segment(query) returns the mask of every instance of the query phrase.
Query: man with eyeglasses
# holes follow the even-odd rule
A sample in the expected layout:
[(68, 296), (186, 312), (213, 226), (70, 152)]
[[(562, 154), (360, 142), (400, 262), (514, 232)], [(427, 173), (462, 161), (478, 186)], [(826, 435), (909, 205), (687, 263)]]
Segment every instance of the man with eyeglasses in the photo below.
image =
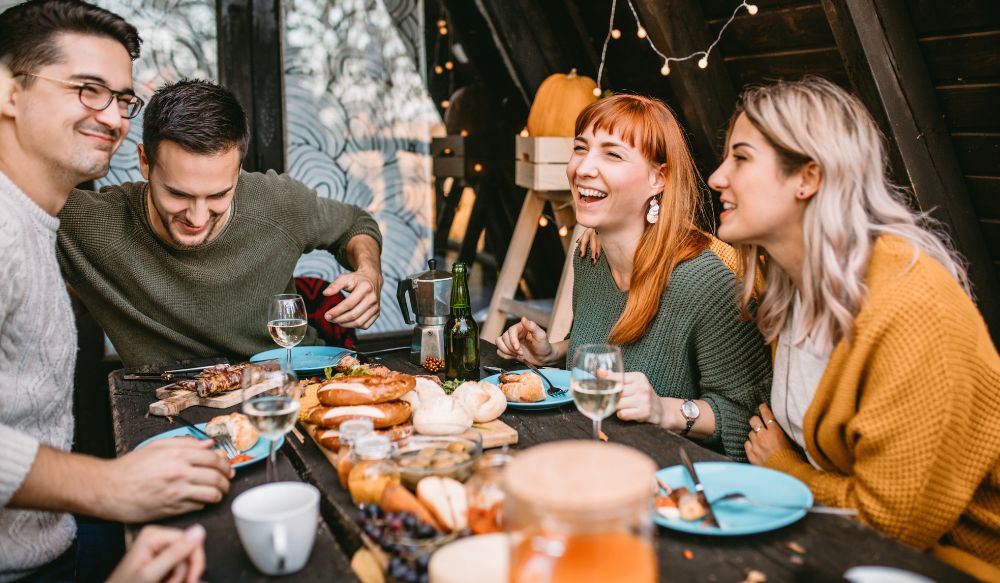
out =
[[(33, 0), (0, 13), (0, 58), (14, 75), (0, 95), (0, 272), (0, 444), (0, 583), (22, 579), (66, 580), (74, 578), (76, 527), (71, 512), (122, 522), (139, 522), (191, 511), (221, 500), (228, 490), (232, 469), (209, 449), (212, 443), (190, 439), (166, 440), (110, 461), (69, 452), (73, 434), (72, 400), (76, 339), (74, 317), (55, 254), (59, 212), (75, 185), (104, 175), (142, 103), (132, 92), (132, 60), (138, 57), (140, 40), (135, 29), (117, 15), (77, 0)], [(196, 529), (190, 533), (139, 536), (145, 553), (131, 552), (114, 576), (119, 580), (145, 580), (137, 574), (143, 566), (165, 568), (178, 579), (195, 580), (204, 568), (203, 531)], [(177, 543), (176, 555), (166, 556), (166, 548)]]

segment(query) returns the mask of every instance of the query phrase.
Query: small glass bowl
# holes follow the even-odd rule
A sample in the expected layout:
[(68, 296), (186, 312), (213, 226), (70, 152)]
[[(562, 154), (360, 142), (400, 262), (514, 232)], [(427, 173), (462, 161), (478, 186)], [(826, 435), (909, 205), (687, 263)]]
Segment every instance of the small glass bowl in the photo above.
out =
[(416, 434), (395, 443), (393, 459), (398, 468), (402, 484), (410, 490), (415, 492), (418, 481), (429, 476), (448, 477), (463, 482), (471, 476), (476, 462), (482, 454), (482, 436), (476, 430), (460, 435), (424, 435)]

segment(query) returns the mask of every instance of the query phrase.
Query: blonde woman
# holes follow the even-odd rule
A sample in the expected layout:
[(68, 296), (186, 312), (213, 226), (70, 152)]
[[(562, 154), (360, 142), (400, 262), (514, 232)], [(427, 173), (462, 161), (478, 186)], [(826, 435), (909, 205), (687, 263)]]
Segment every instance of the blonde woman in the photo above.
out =
[(670, 110), (658, 100), (632, 95), (618, 95), (595, 102), (578, 116), (574, 152), (567, 169), (579, 223), (600, 232), (603, 254), (596, 263), (575, 257), (573, 300), (574, 320), (569, 340), (550, 344), (543, 329), (525, 318), (497, 339), (498, 355), (542, 365), (563, 366), (578, 345), (608, 342), (621, 345), (626, 374), (617, 414), (622, 419), (649, 422), (694, 438), (737, 459), (744, 459), (745, 425), (755, 406), (767, 393), (771, 378), (769, 350), (751, 320), (741, 320), (733, 297), (737, 278), (721, 257), (736, 261), (731, 248), (694, 227), (701, 212), (699, 179), (681, 129)]
[[(963, 265), (924, 217), (911, 211), (900, 192), (887, 181), (882, 137), (859, 100), (826, 80), (809, 79), (748, 89), (729, 129), (724, 161), (708, 180), (724, 203), (718, 237), (736, 245), (751, 283), (758, 272), (764, 281), (755, 318), (765, 339), (777, 341), (771, 399), (752, 420), (745, 447), (750, 461), (792, 474), (807, 483), (820, 503), (858, 509), (861, 519), (892, 537), (933, 553), (983, 579), (1000, 579), (1000, 360), (970, 294)], [(747, 307), (752, 289), (745, 286), (742, 303)]]

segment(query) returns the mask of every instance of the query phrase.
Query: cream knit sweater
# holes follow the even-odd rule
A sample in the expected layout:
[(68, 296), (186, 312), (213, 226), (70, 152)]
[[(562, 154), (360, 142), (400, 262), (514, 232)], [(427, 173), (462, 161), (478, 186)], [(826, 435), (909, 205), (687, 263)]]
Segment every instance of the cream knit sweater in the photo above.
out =
[(40, 445), (69, 451), (73, 432), (72, 402), (73, 374), (76, 353), (76, 330), (71, 306), (55, 255), (56, 235), (59, 221), (42, 210), (0, 172), (0, 342), (0, 583), (15, 580), (56, 558), (70, 546), (75, 535), (75, 522), (70, 514), (8, 509), (7, 505), (28, 474)]

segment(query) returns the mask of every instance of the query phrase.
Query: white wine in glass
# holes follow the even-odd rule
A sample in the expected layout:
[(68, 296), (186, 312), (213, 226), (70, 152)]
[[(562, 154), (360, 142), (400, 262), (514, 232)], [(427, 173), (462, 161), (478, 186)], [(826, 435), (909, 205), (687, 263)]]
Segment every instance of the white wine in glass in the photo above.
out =
[(242, 410), (264, 438), (269, 440), (269, 453), (267, 465), (267, 481), (275, 481), (277, 477), (275, 467), (275, 442), (290, 430), (297, 419), (300, 406), (301, 389), (296, 375), (290, 371), (280, 370), (268, 370), (264, 367), (250, 365), (245, 369), (242, 380), (243, 400)]
[(600, 439), (602, 420), (614, 413), (623, 390), (623, 363), (620, 351), (617, 346), (605, 344), (589, 344), (578, 347), (574, 356), (571, 372), (570, 387), (574, 402), (578, 410), (593, 421), (593, 433), (595, 439)]
[(268, 329), (273, 341), (279, 345), (286, 348), (286, 369), (292, 371), (292, 348), (300, 343), (305, 336), (308, 326), (305, 306), (303, 298), (297, 294), (280, 294), (273, 297), (269, 306)]

